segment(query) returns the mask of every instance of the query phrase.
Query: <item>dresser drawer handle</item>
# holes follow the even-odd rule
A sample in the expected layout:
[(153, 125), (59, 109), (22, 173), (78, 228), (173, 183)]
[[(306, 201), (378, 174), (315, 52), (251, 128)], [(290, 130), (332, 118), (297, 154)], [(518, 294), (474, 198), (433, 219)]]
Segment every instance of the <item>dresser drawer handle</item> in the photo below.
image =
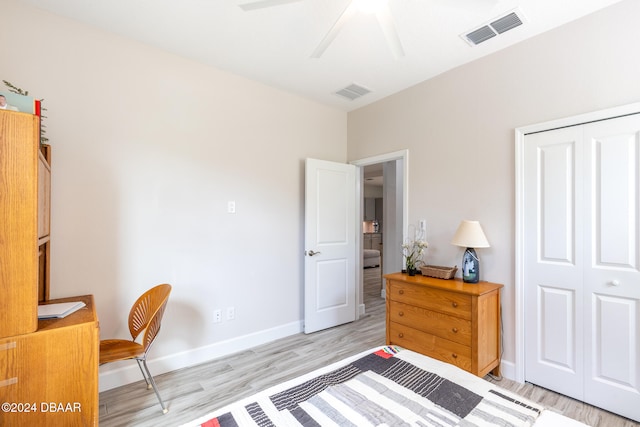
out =
[(0, 351), (3, 351), (11, 349), (16, 348), (16, 342), (14, 341), (10, 341), (12, 342), (5, 342), (7, 343), (0, 344)]
[(402, 295), (404, 294), (404, 290), (402, 288), (400, 291), (399, 289), (399, 294)]
[(452, 353), (452, 357), (455, 359), (457, 359), (458, 355), (456, 353)]
[(459, 307), (458, 306), (458, 303), (456, 302), (452, 302), (452, 306), (455, 308)]
[(458, 328), (454, 327), (453, 329), (452, 327), (452, 332), (455, 333), (459, 332), (458, 331)]
[(0, 387), (4, 387), (18, 383), (18, 379), (17, 377), (13, 377), (5, 380), (1, 380), (0, 383)]
[(398, 336), (399, 338), (403, 338), (404, 336), (404, 334), (403, 333), (399, 333)]
[(402, 311), (401, 311), (398, 313), (400, 317), (404, 316), (404, 312)]

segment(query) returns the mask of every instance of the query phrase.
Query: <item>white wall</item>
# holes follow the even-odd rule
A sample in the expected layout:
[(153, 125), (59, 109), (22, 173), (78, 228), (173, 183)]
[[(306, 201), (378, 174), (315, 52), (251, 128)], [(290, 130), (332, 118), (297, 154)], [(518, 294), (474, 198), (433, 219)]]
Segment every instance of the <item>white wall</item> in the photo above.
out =
[(379, 185), (369, 185), (365, 184), (364, 187), (363, 196), (366, 198), (382, 198), (383, 196), (383, 187)]
[[(1, 7), (3, 41), (0, 45), (1, 78), (30, 91), (32, 95), (45, 99), (47, 135), (53, 148), (51, 298), (92, 293), (96, 299), (102, 337), (127, 337), (126, 323), (129, 307), (138, 295), (155, 284), (167, 282), (174, 286), (159, 339), (150, 355), (155, 373), (218, 356), (234, 349), (299, 331), (302, 318), (304, 163), (306, 157), (346, 162), (346, 114), (265, 86), (32, 8), (13, 0), (3, 0)], [(101, 389), (141, 378), (135, 363), (101, 367)], [(235, 306), (236, 320), (213, 324), (211, 310)], [(229, 200), (236, 201), (237, 214), (226, 213)]]
[(479, 219), (492, 247), (480, 250), (482, 279), (505, 284), (503, 299), (506, 368), (515, 359), (514, 310), (515, 169), (514, 128), (521, 126), (640, 101), (640, 53), (638, 49), (640, 4), (637, 0), (627, 0), (589, 16), (485, 58), (458, 68), (369, 106), (350, 113), (348, 117), (349, 160), (353, 160), (402, 149), (409, 148), (409, 221), (413, 224), (426, 217), (430, 247), (427, 252), (427, 262), (438, 265), (459, 265), (463, 250), (451, 245), (450, 241), (461, 219)]

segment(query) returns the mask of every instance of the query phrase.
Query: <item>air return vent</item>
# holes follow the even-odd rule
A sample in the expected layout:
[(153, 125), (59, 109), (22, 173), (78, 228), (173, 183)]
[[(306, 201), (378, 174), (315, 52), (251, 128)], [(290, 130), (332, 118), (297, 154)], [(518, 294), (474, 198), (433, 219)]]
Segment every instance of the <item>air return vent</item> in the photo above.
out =
[(350, 100), (354, 100), (363, 96), (371, 92), (370, 90), (354, 83), (334, 93)]
[(472, 44), (476, 45), (481, 43), (497, 35), (489, 26), (484, 26), (467, 34), (466, 37)]
[(500, 18), (494, 21), (490, 24), (493, 29), (499, 34), (501, 34), (520, 25), (522, 25), (522, 21), (518, 15), (514, 12)]
[(498, 35), (510, 30), (523, 24), (523, 21), (521, 13), (517, 11), (514, 11), (493, 20), (489, 23), (478, 28), (461, 36), (467, 42), (472, 45), (477, 45)]

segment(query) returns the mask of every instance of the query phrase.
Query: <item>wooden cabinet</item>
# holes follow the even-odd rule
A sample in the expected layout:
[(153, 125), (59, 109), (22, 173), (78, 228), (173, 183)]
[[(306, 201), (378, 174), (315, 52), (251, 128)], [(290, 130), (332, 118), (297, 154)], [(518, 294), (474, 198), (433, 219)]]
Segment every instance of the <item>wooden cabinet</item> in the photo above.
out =
[(503, 285), (486, 282), (474, 284), (465, 283), (460, 279), (444, 280), (419, 275), (411, 276), (400, 273), (385, 275), (387, 281), (386, 340), (388, 345), (397, 345), (455, 365), (478, 376), (482, 377), (492, 370), (498, 374), (500, 361), (500, 290)]
[(40, 128), (39, 117), (30, 114), (2, 111), (0, 115), (0, 168), (3, 172), (0, 176), (0, 210), (3, 220), (0, 224), (0, 306), (0, 337), (32, 332), (36, 329), (36, 309), (38, 301), (46, 301), (49, 297), (50, 229), (51, 148), (47, 145), (40, 145), (39, 140)]
[(0, 281), (0, 337), (19, 335), (35, 331), (37, 326), (38, 279), (39, 275), (38, 254), (38, 165), (40, 152), (39, 147), (39, 117), (24, 113), (0, 111)]
[(38, 321), (38, 330), (33, 333), (0, 339), (0, 401), (5, 405), (0, 413), (0, 425), (7, 426), (98, 426), (98, 384), (99, 332), (98, 323), (92, 296), (83, 296), (49, 301), (49, 303), (83, 300), (87, 306), (61, 319), (48, 319)]
[(99, 335), (97, 318), (91, 296), (69, 298), (75, 300), (82, 299), (88, 306), (62, 319), (37, 321), (38, 302), (49, 300), (50, 218), (50, 187), (51, 183), (50, 148), (39, 144), (40, 128), (39, 117), (30, 114), (0, 110), (0, 403), (4, 404), (0, 414), (0, 426), (95, 426), (98, 421), (98, 381)]

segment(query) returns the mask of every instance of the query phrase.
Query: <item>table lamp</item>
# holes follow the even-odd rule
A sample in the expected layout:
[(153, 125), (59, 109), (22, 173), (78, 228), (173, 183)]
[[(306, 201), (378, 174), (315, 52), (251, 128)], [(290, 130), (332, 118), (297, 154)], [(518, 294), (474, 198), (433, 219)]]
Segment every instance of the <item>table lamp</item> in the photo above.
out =
[(490, 246), (482, 229), (478, 221), (463, 220), (460, 224), (451, 242), (454, 245), (467, 248), (463, 255), (462, 265), (463, 281), (467, 283), (477, 283), (479, 280), (480, 268), (479, 261), (474, 248), (485, 248)]

